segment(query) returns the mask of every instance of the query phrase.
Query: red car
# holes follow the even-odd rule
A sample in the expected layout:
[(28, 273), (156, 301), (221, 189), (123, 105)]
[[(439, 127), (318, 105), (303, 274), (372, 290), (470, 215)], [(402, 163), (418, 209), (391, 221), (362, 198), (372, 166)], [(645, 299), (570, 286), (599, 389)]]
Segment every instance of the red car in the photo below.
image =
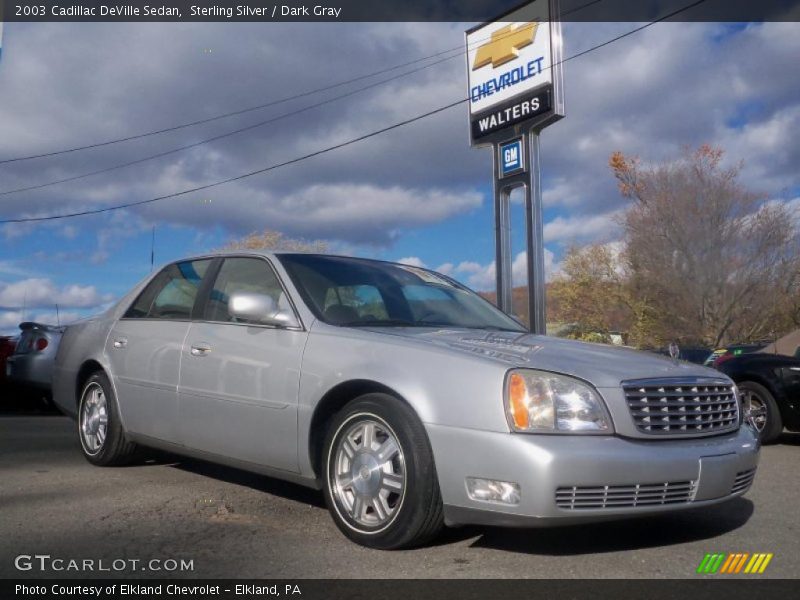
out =
[(0, 336), (0, 385), (4, 385), (7, 381), (6, 372), (6, 364), (8, 357), (12, 355), (15, 349), (17, 340), (15, 337), (5, 336)]

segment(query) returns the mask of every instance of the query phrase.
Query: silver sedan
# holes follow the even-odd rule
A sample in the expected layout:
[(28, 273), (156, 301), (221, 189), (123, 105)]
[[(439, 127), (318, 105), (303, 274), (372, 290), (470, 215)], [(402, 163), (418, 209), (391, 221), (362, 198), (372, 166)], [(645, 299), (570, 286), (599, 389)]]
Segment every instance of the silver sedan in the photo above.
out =
[(219, 253), (174, 262), (143, 282), (101, 316), (68, 326), (61, 343), (55, 365), (54, 396), (61, 409), (75, 417), (83, 454), (93, 465), (118, 465), (133, 461), (143, 447), (157, 448), (243, 468), (323, 490), (334, 521), (347, 536), (360, 544), (383, 549), (416, 546), (435, 536), (444, 525), (475, 524), (538, 526), (649, 514), (718, 503), (745, 493), (754, 479), (759, 453), (759, 441), (744, 417), (733, 381), (713, 370), (644, 353), (529, 334), (517, 322), (447, 276), (416, 267), (354, 258), (292, 253)]

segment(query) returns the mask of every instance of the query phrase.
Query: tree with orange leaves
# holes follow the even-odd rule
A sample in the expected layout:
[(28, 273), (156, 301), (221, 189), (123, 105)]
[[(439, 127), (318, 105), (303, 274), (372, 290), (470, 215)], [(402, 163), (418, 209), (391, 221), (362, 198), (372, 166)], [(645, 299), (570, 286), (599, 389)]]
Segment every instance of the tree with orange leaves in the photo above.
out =
[(771, 336), (786, 325), (783, 311), (786, 304), (787, 283), (797, 280), (800, 251), (796, 222), (785, 203), (768, 201), (744, 188), (739, 181), (741, 166), (723, 167), (723, 149), (704, 145), (695, 150), (687, 150), (676, 160), (648, 166), (619, 152), (612, 154), (609, 164), (618, 182), (621, 194), (632, 201), (622, 219), (629, 292), (644, 308), (649, 320), (639, 334), (640, 342), (659, 344), (675, 339), (713, 344)]

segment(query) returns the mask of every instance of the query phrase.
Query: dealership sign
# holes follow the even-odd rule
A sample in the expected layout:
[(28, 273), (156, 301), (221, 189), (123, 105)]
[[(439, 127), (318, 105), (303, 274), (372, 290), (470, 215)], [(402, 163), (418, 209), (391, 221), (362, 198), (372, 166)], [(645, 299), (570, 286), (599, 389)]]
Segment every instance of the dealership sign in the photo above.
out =
[(505, 312), (513, 315), (512, 289), (511, 192), (520, 187), (524, 189), (527, 268), (528, 315), (531, 332), (546, 334), (543, 226), (539, 135), (542, 129), (564, 116), (562, 61), (562, 43), (558, 0), (534, 0), (501, 15), (492, 21), (472, 28), (465, 33), (469, 99), (470, 140), (473, 147), (492, 146), (493, 152), (496, 277), (497, 306)]
[(469, 105), (471, 140), (474, 145), (487, 143), (487, 137), (514, 126), (543, 126), (563, 115), (563, 102), (561, 98), (561, 48), (560, 27), (550, 19), (554, 3), (550, 0), (536, 0), (501, 17), (495, 21), (478, 26), (466, 32)]

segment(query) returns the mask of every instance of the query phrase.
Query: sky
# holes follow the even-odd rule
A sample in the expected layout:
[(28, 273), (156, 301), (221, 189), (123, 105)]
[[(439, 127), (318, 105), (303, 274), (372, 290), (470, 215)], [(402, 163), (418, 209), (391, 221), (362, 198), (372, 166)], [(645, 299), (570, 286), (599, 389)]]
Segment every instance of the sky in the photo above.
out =
[[(420, 264), (448, 273), (479, 291), (494, 288), (491, 151), (469, 148), (466, 104), (415, 123), (299, 163), (200, 192), (106, 214), (38, 223), (0, 225), (0, 333), (13, 333), (21, 319), (55, 322), (66, 322), (103, 310), (150, 272), (151, 232), (155, 225), (155, 264), (218, 248), (231, 239), (266, 227), (293, 237), (327, 240), (335, 252)], [(303, 93), (461, 46), (468, 23), (203, 23), (106, 24), (6, 23), (0, 69), (0, 160), (50, 152), (166, 128)], [(708, 143), (724, 147), (726, 164), (742, 164), (742, 183), (774, 201), (800, 205), (800, 77), (796, 76), (800, 42), (799, 23), (728, 24), (664, 22), (565, 64), (566, 118), (546, 129), (541, 137), (547, 276), (553, 277), (568, 246), (593, 242), (615, 243), (620, 237), (616, 219), (627, 206), (608, 167), (609, 154), (618, 150), (650, 162), (675, 158), (684, 147)], [(161, 196), (283, 162), (467, 97), (464, 57), (452, 51), (431, 60), (259, 110), (132, 141), (62, 155), (0, 164), (0, 219), (78, 211)], [(567, 57), (635, 28), (633, 23), (565, 23), (564, 42)], [(269, 124), (125, 168), (40, 189), (2, 194), (144, 158), (271, 119)], [(524, 285), (524, 210), (518, 203), (512, 208), (515, 283)], [(451, 56), (455, 57), (378, 86), (377, 81)], [(309, 106), (296, 116), (280, 116)]]

